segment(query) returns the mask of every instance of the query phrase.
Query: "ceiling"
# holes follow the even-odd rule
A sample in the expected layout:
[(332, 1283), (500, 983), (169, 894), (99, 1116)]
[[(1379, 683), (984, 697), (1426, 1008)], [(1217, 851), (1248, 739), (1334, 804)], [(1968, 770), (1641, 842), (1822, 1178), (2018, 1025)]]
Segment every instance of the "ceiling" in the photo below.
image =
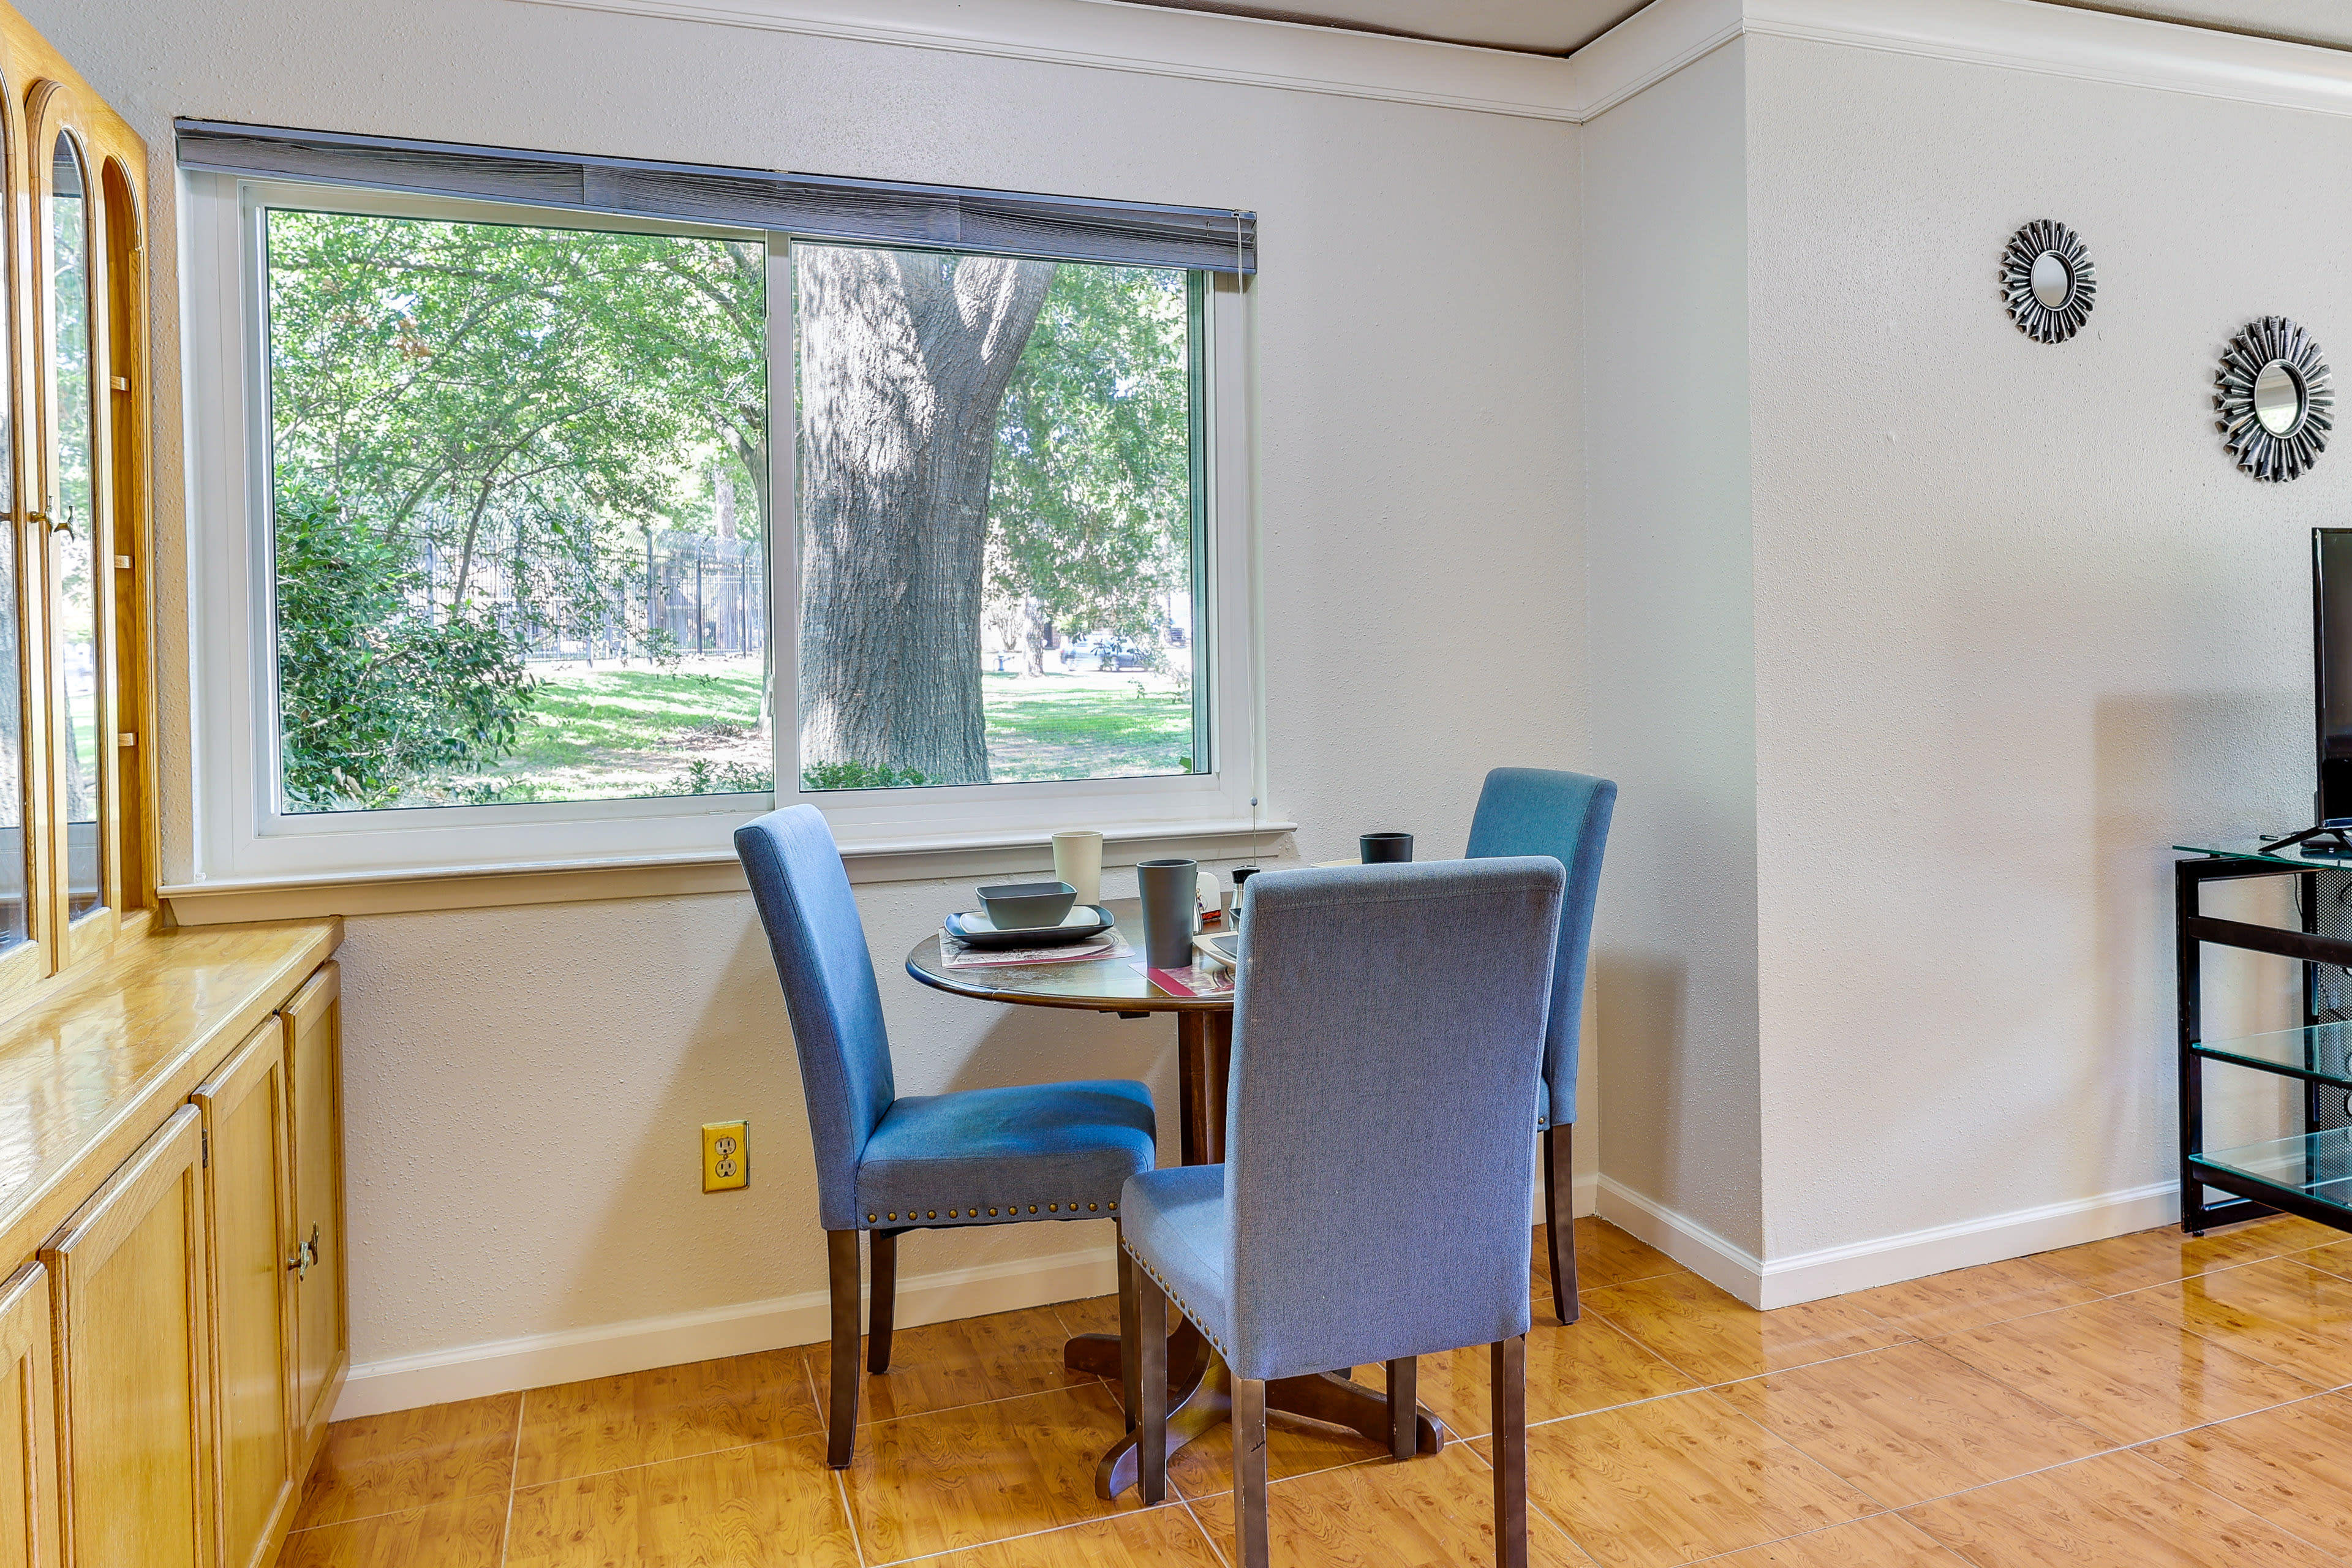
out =
[[(1641, 8), (1645, 0), (1286, 0), (1243, 4), (1240, 0), (1139, 0), (1143, 4), (1261, 17), (1549, 55), (1566, 55)], [(2344, 0), (2048, 0), (2078, 8), (2115, 12), (2352, 49), (2352, 6)]]
[(2352, 48), (2352, 7), (2340, 0), (2053, 0), (2056, 4), (2215, 27), (2219, 29), (2342, 48)]
[(1147, 4), (1313, 24), (1542, 54), (1565, 55), (1643, 7), (1646, 0), (1286, 0), (1247, 5), (1230, 0), (1139, 0)]

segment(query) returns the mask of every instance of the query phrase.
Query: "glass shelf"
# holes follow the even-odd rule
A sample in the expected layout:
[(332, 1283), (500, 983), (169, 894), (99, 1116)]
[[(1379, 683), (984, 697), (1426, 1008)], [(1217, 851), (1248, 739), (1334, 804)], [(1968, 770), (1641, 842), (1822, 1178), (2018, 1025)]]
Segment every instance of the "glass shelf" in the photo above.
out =
[[(2260, 861), (2301, 869), (2332, 869), (2352, 871), (2352, 854), (2311, 849), (2303, 844), (2277, 850), (2264, 849), (2260, 839), (2250, 839), (2173, 845), (2176, 852), (2203, 855), (2223, 858)], [(2352, 839), (2352, 830), (2347, 830), (2347, 837)]]
[(2199, 1057), (2263, 1070), (2288, 1069), (2288, 1076), (2306, 1077), (2352, 1090), (2352, 1022), (2329, 1023), (2230, 1039), (2198, 1043), (2191, 1049)]
[(2352, 1210), (2352, 1128), (2339, 1128), (2193, 1155), (2190, 1164), (2225, 1171)]

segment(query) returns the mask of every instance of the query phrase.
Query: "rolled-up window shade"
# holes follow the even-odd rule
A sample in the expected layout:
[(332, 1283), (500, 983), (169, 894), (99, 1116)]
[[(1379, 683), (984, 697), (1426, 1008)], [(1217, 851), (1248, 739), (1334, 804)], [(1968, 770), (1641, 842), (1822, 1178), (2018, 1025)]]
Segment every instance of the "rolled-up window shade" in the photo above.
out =
[(1255, 215), (1240, 211), (840, 178), (748, 169), (667, 163), (184, 120), (175, 122), (179, 165), (193, 171), (499, 201), (653, 219), (666, 218), (779, 230), (814, 238), (1248, 274), (1255, 271)]

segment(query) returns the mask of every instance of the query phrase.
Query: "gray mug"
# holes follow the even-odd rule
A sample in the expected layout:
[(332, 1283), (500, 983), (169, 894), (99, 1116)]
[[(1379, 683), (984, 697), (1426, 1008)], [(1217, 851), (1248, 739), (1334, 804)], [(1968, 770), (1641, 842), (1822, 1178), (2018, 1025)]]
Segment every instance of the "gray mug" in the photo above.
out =
[(1158, 859), (1138, 862), (1137, 873), (1142, 912), (1145, 957), (1150, 967), (1177, 970), (1191, 965), (1199, 877), (1198, 862), (1191, 859)]

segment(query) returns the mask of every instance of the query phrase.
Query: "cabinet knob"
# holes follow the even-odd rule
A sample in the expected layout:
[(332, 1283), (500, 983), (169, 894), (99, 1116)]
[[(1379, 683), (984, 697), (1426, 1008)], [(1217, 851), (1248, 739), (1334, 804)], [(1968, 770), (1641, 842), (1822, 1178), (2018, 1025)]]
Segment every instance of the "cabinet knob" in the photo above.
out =
[(318, 1262), (320, 1232), (319, 1225), (313, 1224), (308, 1243), (299, 1243), (291, 1256), (286, 1261), (286, 1268), (296, 1273), (299, 1279), (306, 1279), (308, 1269)]

